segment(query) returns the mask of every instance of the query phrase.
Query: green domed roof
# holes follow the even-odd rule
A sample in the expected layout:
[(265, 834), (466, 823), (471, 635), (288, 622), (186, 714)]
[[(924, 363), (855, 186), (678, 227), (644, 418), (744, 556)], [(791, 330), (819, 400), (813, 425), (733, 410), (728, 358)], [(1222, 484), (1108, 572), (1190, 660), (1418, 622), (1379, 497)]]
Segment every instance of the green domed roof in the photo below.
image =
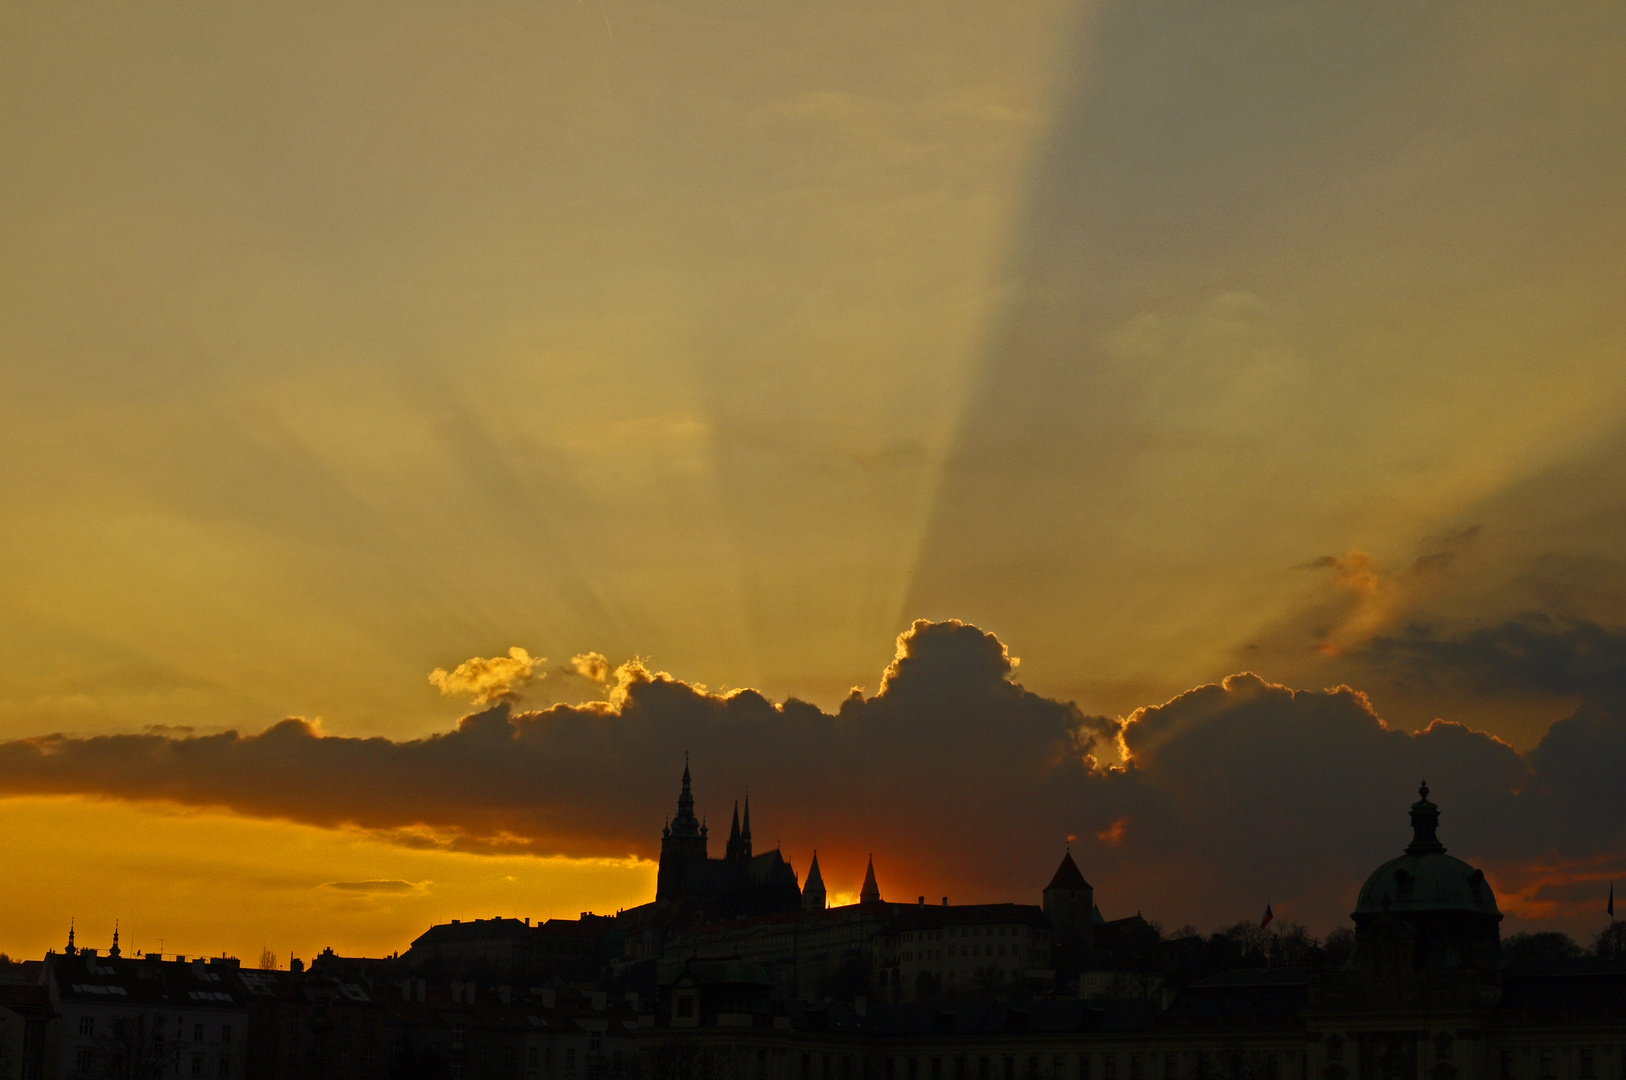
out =
[(1482, 871), (1448, 854), (1435, 835), (1439, 817), (1438, 807), (1427, 800), (1428, 790), (1426, 783), (1420, 787), (1421, 799), (1410, 808), (1414, 837), (1405, 854), (1384, 864), (1371, 874), (1360, 891), (1355, 914), (1438, 912), (1456, 911), (1501, 918), (1494, 895)]

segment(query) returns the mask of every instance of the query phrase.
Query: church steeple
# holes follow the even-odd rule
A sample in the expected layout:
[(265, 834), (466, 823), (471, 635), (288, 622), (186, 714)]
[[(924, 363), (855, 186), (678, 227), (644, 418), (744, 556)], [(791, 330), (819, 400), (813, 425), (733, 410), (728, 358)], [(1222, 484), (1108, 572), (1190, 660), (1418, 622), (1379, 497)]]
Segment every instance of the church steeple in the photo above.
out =
[(873, 866), (873, 855), (869, 859), (865, 877), (860, 894), (860, 903), (877, 903), (882, 902)]
[(73, 921), (70, 919), (70, 929), (68, 937), (67, 946), (65, 951), (66, 955), (71, 956), (76, 955), (77, 949), (75, 942), (75, 931)]
[(115, 927), (115, 931), (113, 935), (112, 944), (109, 950), (109, 957), (117, 957), (121, 955), (121, 951), (119, 943), (119, 933), (118, 924), (116, 920)]
[(744, 805), (744, 812), (741, 839), (744, 857), (748, 859), (752, 857), (753, 850), (752, 845), (752, 834), (751, 830), (749, 794), (747, 790)]

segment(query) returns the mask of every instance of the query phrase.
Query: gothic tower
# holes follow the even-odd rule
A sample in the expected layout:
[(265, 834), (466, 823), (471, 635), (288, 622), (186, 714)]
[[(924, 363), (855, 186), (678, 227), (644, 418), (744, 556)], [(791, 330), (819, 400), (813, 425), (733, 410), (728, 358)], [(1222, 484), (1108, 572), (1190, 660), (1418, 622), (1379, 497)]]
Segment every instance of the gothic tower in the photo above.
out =
[(682, 780), (677, 813), (664, 829), (657, 878), (657, 900), (676, 899), (680, 896), (683, 876), (690, 861), (707, 859), (706, 827), (695, 816), (689, 767), (686, 759)]

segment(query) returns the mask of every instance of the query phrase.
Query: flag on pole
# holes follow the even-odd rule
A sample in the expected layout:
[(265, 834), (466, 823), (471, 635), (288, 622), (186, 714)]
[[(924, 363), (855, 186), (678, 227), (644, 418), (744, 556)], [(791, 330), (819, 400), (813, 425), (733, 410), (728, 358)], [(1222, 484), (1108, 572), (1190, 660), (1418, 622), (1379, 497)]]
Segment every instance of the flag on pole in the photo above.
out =
[(1270, 903), (1267, 900), (1267, 905), (1264, 911), (1260, 925), (1261, 929), (1266, 928), (1274, 918)]

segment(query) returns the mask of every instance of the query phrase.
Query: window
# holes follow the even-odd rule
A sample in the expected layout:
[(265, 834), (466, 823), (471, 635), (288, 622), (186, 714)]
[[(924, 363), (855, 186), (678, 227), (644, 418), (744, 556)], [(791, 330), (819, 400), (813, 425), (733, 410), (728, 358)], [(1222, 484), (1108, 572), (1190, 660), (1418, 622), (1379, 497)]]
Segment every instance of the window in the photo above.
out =
[(222, 1025), (220, 1032), (220, 1042), (223, 1044), (229, 1044), (232, 1040), (232, 1025)]
[(828, 1054), (823, 1054), (821, 1062), (821, 1076), (822, 1080), (830, 1080), (831, 1076), (831, 1056)]
[(205, 1025), (201, 1023), (194, 1024), (193, 1042), (203, 1042), (205, 1039)]
[(1003, 1059), (1003, 1074), (1004, 1080), (1014, 1080), (1015, 1074), (1015, 1062), (1013, 1057), (1008, 1056)]
[(1104, 1065), (1103, 1072), (1104, 1080), (1117, 1080), (1117, 1064), (1116, 1055), (1112, 1054), (1104, 1055)]
[(79, 1050), (76, 1056), (76, 1068), (81, 1071), (87, 1071), (92, 1068), (94, 1057), (93, 1052), (89, 1050)]
[(527, 1067), (536, 1067), (538, 1064), (539, 1052), (539, 1048), (535, 1046), (530, 1046), (527, 1052)]
[(463, 1025), (459, 1024), (453, 1024), (451, 1044), (454, 1050), (459, 1050), (463, 1048), (465, 1043), (465, 1029)]
[(979, 1059), (979, 1071), (978, 1076), (979, 1080), (990, 1080), (990, 1059), (984, 1056)]
[(1329, 1062), (1338, 1062), (1343, 1060), (1344, 1039), (1337, 1035), (1332, 1035), (1326, 1041), (1326, 1057)]
[(911, 1057), (907, 1060), (907, 1070), (908, 1080), (919, 1080), (918, 1063), (918, 1059)]
[(1266, 1073), (1266, 1080), (1280, 1080), (1279, 1057), (1273, 1053), (1267, 1053), (1265, 1059)]
[(1142, 1059), (1141, 1054), (1131, 1054), (1129, 1064), (1130, 1080), (1143, 1080)]
[(1077, 1080), (1090, 1080), (1091, 1074), (1091, 1059), (1088, 1054), (1082, 1053), (1078, 1055), (1078, 1061)]
[(93, 1016), (86, 1015), (80, 1018), (78, 1030), (79, 1035), (84, 1036), (93, 1036), (95, 1033), (95, 1021)]
[(574, 1069), (575, 1065), (575, 1048), (567, 1048), (565, 1051), (565, 1060), (564, 1064), (567, 1069)]
[(1502, 1080), (1513, 1080), (1514, 1074), (1513, 1062), (1514, 1058), (1513, 1052), (1508, 1050), (1503, 1050), (1500, 1054), (1500, 1071), (1499, 1075)]
[(200, 1056), (193, 1056), (191, 1060), (191, 1068), (190, 1075), (194, 1077), (202, 1077), (204, 1073), (204, 1059)]
[(1177, 1055), (1174, 1053), (1166, 1053), (1164, 1057), (1164, 1075), (1163, 1080), (1178, 1080), (1178, 1074)]
[(1441, 1032), (1434, 1040), (1436, 1061), (1450, 1061), (1452, 1057), (1453, 1043), (1451, 1034)]
[(1031, 1080), (1038, 1080), (1038, 1072), (1039, 1060), (1037, 1056), (1029, 1056), (1027, 1063), (1027, 1077)]
[(931, 1080), (942, 1080), (942, 1063), (940, 1058), (933, 1056), (931, 1060), (930, 1074)]
[(228, 1080), (231, 1075), (230, 1059), (225, 1057), (220, 1057), (217, 1063), (217, 1075), (220, 1080)]
[(1580, 1049), (1579, 1054), (1578, 1070), (1581, 1080), (1592, 1080), (1596, 1075), (1594, 1061), (1593, 1050), (1589, 1047)]
[(1539, 1060), (1539, 1069), (1538, 1076), (1543, 1080), (1547, 1080), (1555, 1076), (1554, 1065), (1554, 1052), (1550, 1049), (1544, 1048), (1540, 1051)]

